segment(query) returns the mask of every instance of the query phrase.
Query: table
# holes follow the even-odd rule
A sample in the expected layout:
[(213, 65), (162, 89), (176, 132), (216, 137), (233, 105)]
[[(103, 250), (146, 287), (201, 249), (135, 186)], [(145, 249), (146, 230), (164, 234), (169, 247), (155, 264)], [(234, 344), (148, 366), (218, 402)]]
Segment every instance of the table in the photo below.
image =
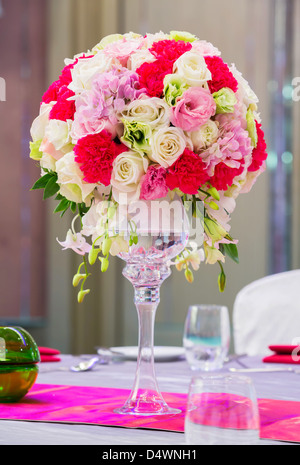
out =
[[(97, 426), (15, 421), (1, 420), (0, 425), (0, 445), (122, 445), (126, 446), (135, 445), (185, 445), (184, 434), (162, 431)], [(61, 355), (61, 362), (40, 364), (40, 372), (37, 379), (37, 383), (74, 385), (79, 386), (93, 386), (110, 387), (131, 389), (135, 374), (136, 362), (130, 361), (120, 364), (98, 365), (92, 371), (81, 373), (72, 372), (68, 370), (69, 366), (76, 364), (88, 355), (81, 356)], [(299, 387), (300, 375), (295, 373), (286, 372), (282, 373), (251, 373), (250, 375), (254, 382), (258, 398), (266, 398), (300, 401)], [(186, 360), (171, 362), (156, 362), (156, 371), (159, 387), (162, 392), (187, 392), (192, 373)], [(266, 367), (258, 357), (244, 357), (241, 361), (248, 367)], [(287, 443), (265, 440), (261, 440), (258, 445), (291, 445)], [(237, 361), (232, 361), (224, 366), (222, 372), (228, 372), (229, 367), (242, 368)]]

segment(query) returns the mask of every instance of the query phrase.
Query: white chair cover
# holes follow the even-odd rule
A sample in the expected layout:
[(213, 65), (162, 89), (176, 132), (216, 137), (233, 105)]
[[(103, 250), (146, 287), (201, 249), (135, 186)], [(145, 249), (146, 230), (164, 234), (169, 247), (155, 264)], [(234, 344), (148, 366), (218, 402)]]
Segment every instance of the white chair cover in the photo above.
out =
[(240, 354), (246, 353), (249, 355), (267, 355), (271, 353), (267, 346), (272, 345), (300, 345), (300, 270), (295, 270), (269, 276), (256, 281), (243, 288), (238, 294), (234, 303), (233, 316), (233, 333), (235, 345), (235, 353)]

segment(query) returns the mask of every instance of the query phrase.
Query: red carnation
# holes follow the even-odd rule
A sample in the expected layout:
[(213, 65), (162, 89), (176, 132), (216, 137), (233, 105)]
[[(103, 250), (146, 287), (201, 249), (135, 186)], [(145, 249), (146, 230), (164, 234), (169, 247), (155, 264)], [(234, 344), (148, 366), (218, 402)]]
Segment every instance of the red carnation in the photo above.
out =
[(174, 63), (181, 55), (190, 50), (192, 47), (191, 43), (187, 43), (183, 41), (167, 40), (161, 40), (163, 41), (154, 42), (151, 48), (150, 47), (150, 52), (157, 58), (159, 58), (170, 61)]
[(248, 171), (253, 172), (255, 172), (259, 170), (263, 163), (267, 158), (268, 154), (267, 153), (267, 147), (264, 136), (264, 133), (261, 128), (261, 124), (259, 124), (256, 120), (257, 138), (257, 146), (253, 149), (252, 156), (252, 162), (249, 168), (248, 167)]
[(84, 181), (91, 183), (96, 183), (100, 182), (106, 186), (110, 184), (114, 159), (121, 153), (129, 149), (122, 144), (118, 144), (111, 140), (111, 136), (107, 131), (103, 131), (97, 134), (88, 135), (80, 139), (74, 149), (75, 157), (75, 161), (80, 164), (80, 168), (84, 175)]
[(55, 119), (63, 121), (67, 121), (68, 119), (73, 120), (76, 109), (74, 100), (67, 100), (76, 94), (66, 86), (62, 86), (59, 90), (57, 99), (57, 103), (53, 107), (49, 115), (49, 119)]
[(232, 186), (234, 178), (242, 173), (245, 167), (241, 164), (239, 168), (232, 168), (226, 165), (225, 163), (221, 162), (215, 166), (214, 176), (209, 179), (212, 186), (221, 191), (227, 191), (228, 187)]
[(173, 65), (169, 60), (159, 59), (151, 63), (144, 62), (136, 71), (140, 78), (139, 79), (140, 87), (145, 88), (149, 96), (154, 97), (161, 97), (163, 93), (164, 86), (163, 81), (165, 76), (172, 73)]
[(209, 177), (206, 171), (206, 166), (199, 155), (186, 148), (183, 153), (167, 171), (166, 179), (166, 183), (169, 189), (172, 190), (178, 187), (183, 193), (193, 195), (197, 194), (199, 188), (208, 181)]
[(57, 101), (58, 95), (61, 85), (59, 80), (57, 80), (52, 83), (48, 89), (44, 94), (42, 98), (42, 102), (47, 104), (53, 101)]
[(229, 69), (228, 65), (218, 56), (206, 56), (205, 59), (208, 68), (212, 75), (212, 79), (208, 83), (209, 88), (212, 93), (216, 92), (225, 87), (229, 88), (236, 92), (238, 88), (238, 83)]

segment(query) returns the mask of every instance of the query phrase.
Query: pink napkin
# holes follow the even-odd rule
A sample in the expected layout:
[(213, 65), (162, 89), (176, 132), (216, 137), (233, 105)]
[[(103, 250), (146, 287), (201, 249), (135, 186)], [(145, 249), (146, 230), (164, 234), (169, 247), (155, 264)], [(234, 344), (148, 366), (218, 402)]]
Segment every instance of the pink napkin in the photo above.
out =
[(272, 345), (268, 348), (274, 352), (274, 354), (266, 357), (263, 360), (264, 363), (293, 364), (300, 364), (300, 346), (278, 345)]
[(61, 358), (57, 355), (61, 354), (59, 350), (47, 347), (41, 347), (40, 345), (39, 350), (40, 354), (41, 362), (57, 362), (61, 361)]

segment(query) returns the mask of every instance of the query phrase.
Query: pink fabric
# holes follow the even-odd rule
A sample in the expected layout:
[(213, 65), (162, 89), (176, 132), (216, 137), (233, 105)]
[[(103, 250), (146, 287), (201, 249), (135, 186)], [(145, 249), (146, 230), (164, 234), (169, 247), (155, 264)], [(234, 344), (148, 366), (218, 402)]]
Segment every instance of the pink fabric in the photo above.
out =
[[(94, 387), (89, 387), (58, 385), (36, 384), (26, 396), (19, 403), (0, 404), (0, 419), (66, 423), (93, 424), (105, 426), (115, 426), (133, 428), (145, 428), (180, 432), (184, 432), (184, 420), (187, 394), (165, 393), (164, 398), (170, 406), (183, 409), (180, 415), (143, 417), (118, 415), (113, 412), (115, 408), (123, 405), (129, 394), (129, 390)], [(299, 423), (300, 419), (300, 402), (260, 399), (259, 406), (261, 426), (260, 437), (264, 439), (278, 440), (299, 443), (300, 439)], [(223, 403), (224, 409), (228, 408)]]
[(280, 345), (272, 345), (268, 348), (274, 352), (274, 354), (265, 357), (263, 360), (264, 363), (293, 364), (300, 364), (300, 359), (299, 352), (300, 346)]
[(266, 363), (285, 364), (294, 364), (299, 365), (300, 363), (300, 357), (298, 356), (293, 358), (291, 355), (277, 354), (273, 354), (275, 355), (268, 356), (263, 359), (263, 362)]
[(57, 362), (61, 361), (61, 360), (60, 356), (59, 358), (60, 352), (59, 350), (47, 347), (40, 346), (38, 347), (40, 354), (41, 362)]

